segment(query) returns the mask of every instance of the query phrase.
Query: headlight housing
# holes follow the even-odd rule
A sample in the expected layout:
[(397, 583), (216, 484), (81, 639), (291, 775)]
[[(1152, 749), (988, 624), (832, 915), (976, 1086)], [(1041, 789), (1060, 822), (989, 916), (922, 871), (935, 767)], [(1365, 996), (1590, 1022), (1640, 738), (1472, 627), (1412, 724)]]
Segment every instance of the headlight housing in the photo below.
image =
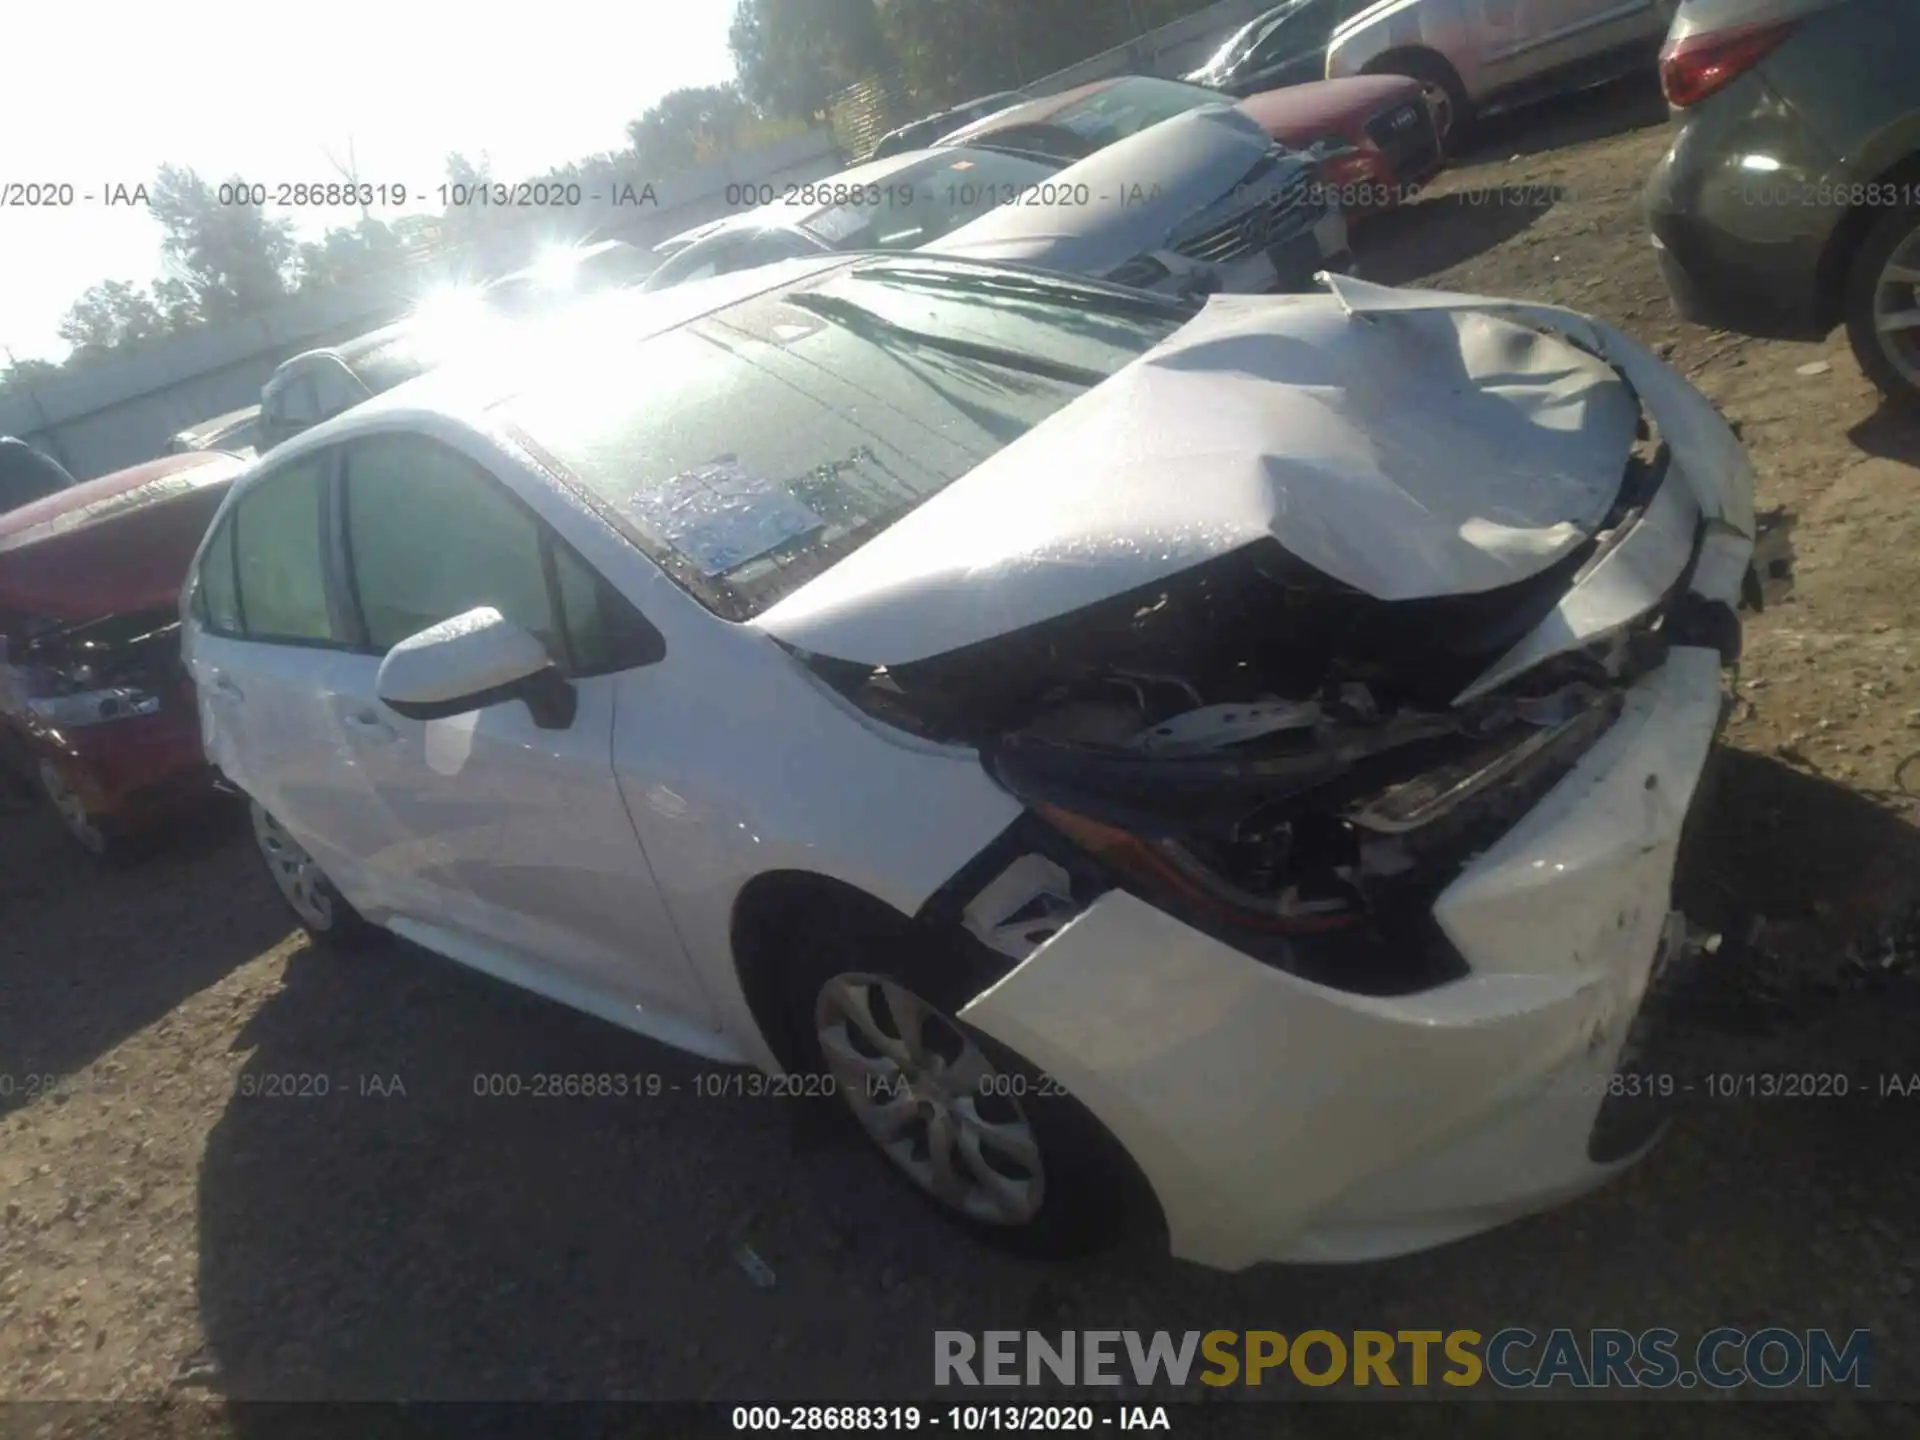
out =
[(113, 686), (104, 688), (27, 698), (26, 708), (37, 720), (57, 728), (80, 728), (155, 713), (162, 707), (160, 698), (150, 692), (129, 686)]

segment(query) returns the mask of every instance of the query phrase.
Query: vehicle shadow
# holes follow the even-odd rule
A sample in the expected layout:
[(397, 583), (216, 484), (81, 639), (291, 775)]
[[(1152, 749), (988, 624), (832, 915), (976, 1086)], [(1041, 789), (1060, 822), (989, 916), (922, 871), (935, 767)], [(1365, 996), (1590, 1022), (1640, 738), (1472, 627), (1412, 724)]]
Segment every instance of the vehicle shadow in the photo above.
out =
[(1354, 235), (1353, 246), (1361, 275), (1367, 280), (1391, 286), (1404, 285), (1440, 272), (1486, 252), (1534, 224), (1555, 202), (1555, 195), (1539, 187), (1496, 186), (1428, 196), (1371, 219)]
[[(1850, 1102), (1689, 1101), (1664, 1145), (1620, 1181), (1571, 1205), (1435, 1251), (1363, 1267), (1261, 1267), (1235, 1276), (1202, 1270), (1138, 1248), (1065, 1264), (1017, 1258), (978, 1242), (917, 1203), (834, 1117), (793, 1100), (705, 1093), (721, 1071), (391, 943), (356, 959), (297, 952), (278, 991), (235, 1042), (254, 1051), (207, 1145), (200, 1182), (198, 1295), (219, 1391), (238, 1399), (927, 1399), (935, 1329), (1332, 1329), (1671, 1326), (1692, 1337), (1737, 1315), (1785, 1325), (1891, 1326), (1898, 1318), (1897, 1256), (1920, 1253), (1920, 1184), (1904, 1109), (1859, 1090)], [(1920, 987), (1896, 975), (1878, 990), (1818, 988), (1899, 892), (1911, 896), (1920, 869), (1912, 827), (1862, 797), (1770, 761), (1732, 752), (1713, 802), (1696, 916), (1740, 937), (1710, 962), (1735, 1000), (1762, 1003), (1771, 1023), (1704, 1005), (1694, 1060), (1726, 1073), (1795, 1067), (1869, 1076), (1910, 1061)], [(625, 1077), (626, 1096), (572, 1098), (541, 1075)], [(244, 1434), (270, 1430), (242, 1406), (231, 1412)], [(1288, 1380), (1243, 1399), (1299, 1397)], [(1768, 925), (1750, 942), (1740, 922), (1764, 910)], [(1885, 1236), (1852, 1217), (1885, 1216)]]
[(1470, 148), (1455, 158), (1455, 164), (1468, 165), (1503, 161), (1513, 156), (1538, 154), (1668, 123), (1669, 113), (1656, 70), (1650, 65), (1645, 73), (1636, 73), (1595, 87), (1492, 115), (1481, 120)]
[(1849, 429), (1848, 435), (1855, 445), (1865, 453), (1920, 468), (1920, 408), (1900, 405), (1884, 400), (1874, 414)]
[(0, 813), (0, 932), (0, 1052), (7, 1083), (0, 1086), (0, 1116), (29, 1104), (51, 1078), (69, 1077), (284, 937), (288, 928), (284, 907), (239, 835), (243, 826), (232, 807), (219, 804), (173, 822), (143, 855), (117, 867), (102, 867), (73, 843), (43, 803)]

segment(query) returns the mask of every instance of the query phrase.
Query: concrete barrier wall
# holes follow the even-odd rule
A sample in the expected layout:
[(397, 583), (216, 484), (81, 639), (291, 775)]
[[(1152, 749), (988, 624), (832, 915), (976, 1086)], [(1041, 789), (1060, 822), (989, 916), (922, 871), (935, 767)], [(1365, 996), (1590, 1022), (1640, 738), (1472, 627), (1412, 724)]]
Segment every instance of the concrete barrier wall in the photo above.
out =
[(1036, 96), (1056, 93), (1114, 75), (1139, 74), (1177, 78), (1205, 63), (1233, 31), (1275, 4), (1277, 0), (1224, 0), (1135, 39), (1021, 87)]
[(282, 360), (305, 349), (343, 340), (399, 318), (423, 289), (445, 274), (493, 274), (524, 264), (541, 241), (558, 228), (571, 237), (618, 238), (648, 248), (670, 235), (732, 212), (727, 187), (745, 183), (781, 185), (816, 179), (844, 167), (830, 132), (823, 130), (796, 136), (751, 153), (652, 182), (652, 197), (646, 198), (647, 177), (617, 174), (585, 182), (593, 196), (574, 208), (523, 211), (523, 222), (491, 230), (484, 245), (435, 257), (350, 285), (287, 298), (270, 309), (228, 325), (200, 328), (139, 351), (109, 357), (72, 374), (0, 393), (0, 434), (18, 435), (53, 455), (79, 479), (92, 478), (160, 454), (173, 434), (203, 420), (257, 402), (260, 386)]

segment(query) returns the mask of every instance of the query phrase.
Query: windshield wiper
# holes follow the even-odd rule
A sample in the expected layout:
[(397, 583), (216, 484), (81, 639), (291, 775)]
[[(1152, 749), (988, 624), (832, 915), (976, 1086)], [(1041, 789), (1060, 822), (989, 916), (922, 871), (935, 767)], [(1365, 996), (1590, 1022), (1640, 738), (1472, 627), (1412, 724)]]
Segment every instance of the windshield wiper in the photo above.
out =
[(1010, 296), (1058, 304), (1066, 300), (1119, 314), (1129, 314), (1158, 319), (1190, 320), (1198, 308), (1183, 300), (1131, 291), (1126, 288), (1081, 284), (1007, 270), (979, 271), (924, 268), (889, 261), (853, 268), (847, 278), (872, 283), (882, 283), (967, 294)]
[(1106, 380), (1109, 373), (957, 337), (941, 335), (898, 324), (844, 297), (809, 292), (788, 295), (785, 302), (811, 311), (845, 327), (872, 336), (879, 335), (1002, 368), (1015, 370), (1089, 388)]

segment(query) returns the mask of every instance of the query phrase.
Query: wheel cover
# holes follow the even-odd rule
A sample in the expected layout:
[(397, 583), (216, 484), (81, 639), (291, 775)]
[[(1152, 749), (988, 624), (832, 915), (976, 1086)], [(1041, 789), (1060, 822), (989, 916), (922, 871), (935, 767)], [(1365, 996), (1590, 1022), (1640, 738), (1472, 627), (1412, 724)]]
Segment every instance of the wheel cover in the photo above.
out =
[(61, 773), (50, 761), (42, 760), (38, 768), (41, 782), (63, 825), (72, 837), (93, 854), (103, 854), (106, 849), (106, 835), (92, 819), (81, 796), (70, 787)]
[(835, 976), (821, 988), (815, 1008), (816, 1037), (839, 1092), (877, 1146), (915, 1183), (947, 1207), (975, 1221), (1015, 1227), (1032, 1221), (1044, 1201), (1044, 1174), (1039, 1143), (1013, 1090), (1024, 1089), (1024, 1077), (1002, 1075), (978, 1044), (952, 1020), (898, 982), (877, 975), (851, 973)]
[(273, 816), (255, 801), (250, 806), (255, 838), (273, 879), (289, 905), (305, 925), (324, 932), (332, 927), (335, 917), (333, 902), (326, 892), (325, 876), (311, 856), (295, 841)]
[(1920, 227), (1916, 227), (1893, 251), (1876, 282), (1873, 304), (1874, 329), (1882, 352), (1908, 383), (1920, 389)]

